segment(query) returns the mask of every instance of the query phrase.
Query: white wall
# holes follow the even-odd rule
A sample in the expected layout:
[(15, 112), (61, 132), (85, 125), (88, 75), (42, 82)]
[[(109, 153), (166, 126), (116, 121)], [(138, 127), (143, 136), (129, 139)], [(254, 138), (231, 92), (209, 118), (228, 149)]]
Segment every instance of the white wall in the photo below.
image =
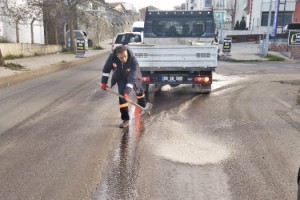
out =
[(247, 0), (236, 0), (236, 15), (234, 25), (238, 19), (240, 23), (241, 20), (243, 15), (244, 16), (247, 17), (247, 15), (245, 11), (243, 10), (245, 9), (247, 4)]
[(45, 55), (47, 54), (61, 52), (62, 50), (62, 46), (60, 45), (48, 45), (34, 44), (14, 43), (0, 43), (0, 47), (1, 51), (3, 57), (10, 55), (15, 56), (26, 56), (41, 55)]
[[(11, 23), (7, 23), (11, 21), (9, 18), (5, 17), (1, 16), (3, 17), (0, 17), (0, 21), (3, 22), (3, 36), (2, 38), (11, 42), (17, 42), (16, 35), (16, 31), (15, 24)], [(30, 20), (29, 18), (27, 22), (22, 22), (22, 20), (19, 24), (19, 42), (22, 43), (31, 43), (31, 29), (30, 24), (31, 18)], [(39, 21), (35, 21), (33, 25), (34, 39), (34, 43), (39, 44), (45, 44), (44, 35), (44, 28), (43, 21), (42, 19)], [(14, 1), (18, 4), (21, 5), (27, 2), (24, 0), (15, 0), (13, 1), (9, 1), (9, 3), (13, 3)]]
[[(17, 42), (16, 35), (16, 29), (14, 24), (10, 24), (3, 20), (3, 39), (7, 40), (11, 42)], [(45, 44), (44, 37), (44, 29), (43, 22), (39, 21), (35, 21), (33, 25), (34, 39), (34, 43), (39, 44)], [(19, 24), (19, 42), (22, 43), (31, 43), (31, 29), (29, 21), (28, 23), (24, 24)]]
[[(252, 12), (251, 27), (248, 27), (250, 31), (251, 30), (252, 30), (261, 25), (261, 0), (255, 0), (254, 2), (253, 0), (252, 8)], [(250, 22), (246, 23), (249, 24), (249, 23)]]

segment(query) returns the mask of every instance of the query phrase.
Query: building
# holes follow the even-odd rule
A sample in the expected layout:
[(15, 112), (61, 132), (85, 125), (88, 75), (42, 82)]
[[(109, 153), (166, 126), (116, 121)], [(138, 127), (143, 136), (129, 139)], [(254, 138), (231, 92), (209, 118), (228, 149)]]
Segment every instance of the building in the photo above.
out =
[(216, 28), (220, 29), (224, 22), (232, 21), (231, 20), (231, 18), (230, 11), (234, 9), (234, 7), (232, 1), (234, 0), (186, 0), (185, 8), (188, 10), (211, 10), (213, 9), (215, 17)]
[[(242, 17), (244, 16), (246, 20), (246, 27), (250, 30), (256, 30), (260, 29), (265, 32), (267, 26), (270, 0), (186, 0), (185, 8), (189, 10), (203, 10), (212, 9), (214, 10), (216, 26), (219, 30), (226, 22), (232, 22), (232, 29), (237, 20), (241, 21)], [(278, 0), (278, 8), (277, 29), (277, 33), (282, 32), (284, 26), (289, 23), (294, 22), (300, 22), (300, 0)], [(272, 0), (272, 11), (271, 24), (272, 26), (275, 13), (275, 5), (277, 0)]]
[[(261, 27), (267, 27), (268, 23), (268, 19), (270, 4), (270, 0), (247, 0), (247, 4), (245, 6), (244, 4), (244, 9), (245, 13), (243, 13), (247, 20), (246, 21), (246, 25), (248, 28), (248, 30), (253, 30), (258, 29)], [(272, 26), (275, 14), (275, 8), (277, 4), (278, 6), (278, 10), (277, 25), (278, 29), (277, 32), (280, 32), (280, 28), (282, 30), (285, 25), (292, 22), (295, 11), (296, 5), (296, 1), (294, 0), (283, 0), (276, 2), (276, 0), (272, 0), (271, 17), (271, 26)], [(239, 15), (241, 16), (236, 15), (236, 19), (239, 19), (243, 16)], [(238, 13), (242, 14), (242, 12)]]

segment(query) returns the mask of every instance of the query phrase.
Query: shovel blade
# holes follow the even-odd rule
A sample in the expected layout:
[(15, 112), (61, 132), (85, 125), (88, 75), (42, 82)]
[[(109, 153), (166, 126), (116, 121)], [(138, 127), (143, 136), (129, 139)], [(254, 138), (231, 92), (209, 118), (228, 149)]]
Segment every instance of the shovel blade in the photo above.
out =
[[(153, 106), (153, 104), (149, 103), (147, 103), (145, 107), (141, 109), (141, 113), (140, 114), (141, 116), (146, 114), (149, 115), (150, 115), (150, 112)], [(138, 109), (140, 109), (139, 107)]]

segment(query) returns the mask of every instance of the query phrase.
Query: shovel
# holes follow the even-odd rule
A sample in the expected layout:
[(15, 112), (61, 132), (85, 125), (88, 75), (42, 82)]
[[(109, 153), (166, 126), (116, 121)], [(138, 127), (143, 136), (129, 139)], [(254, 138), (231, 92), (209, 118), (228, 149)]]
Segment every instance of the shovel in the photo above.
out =
[[(133, 101), (129, 99), (126, 99), (127, 102), (133, 105), (138, 108), (143, 112), (149, 115), (150, 115), (150, 112), (153, 106), (153, 104), (147, 102), (145, 107), (143, 107)], [(124, 96), (113, 90), (107, 87), (105, 91), (107, 91), (117, 96), (125, 99)], [(101, 84), (98, 82), (96, 83), (100, 86)]]

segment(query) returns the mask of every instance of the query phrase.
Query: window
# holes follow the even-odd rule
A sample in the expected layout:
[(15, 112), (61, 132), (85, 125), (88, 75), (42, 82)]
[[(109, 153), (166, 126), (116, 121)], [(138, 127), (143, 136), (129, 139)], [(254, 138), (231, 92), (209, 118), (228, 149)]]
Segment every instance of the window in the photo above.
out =
[(212, 1), (210, 0), (205, 0), (205, 7), (211, 7), (212, 5)]
[[(293, 12), (279, 12), (278, 15), (277, 26), (284, 26), (292, 22), (292, 20)], [(261, 26), (267, 26), (268, 24), (268, 14), (270, 13), (266, 12), (262, 12), (262, 15)], [(274, 17), (274, 13), (276, 12), (272, 12), (271, 17), (271, 22), (270, 26), (272, 26)]]
[(134, 42), (141, 42), (141, 35), (139, 35), (128, 33), (129, 34), (124, 33), (126, 34), (119, 34), (116, 39), (115, 44), (126, 44)]
[(145, 23), (145, 31), (144, 33), (145, 37), (214, 37), (214, 27), (215, 29), (212, 12), (211, 15), (205, 15), (201, 16), (198, 12), (194, 12), (199, 14), (187, 14), (188, 12), (184, 12), (181, 14), (177, 14), (180, 16), (176, 16), (169, 14), (163, 14), (147, 16)]

